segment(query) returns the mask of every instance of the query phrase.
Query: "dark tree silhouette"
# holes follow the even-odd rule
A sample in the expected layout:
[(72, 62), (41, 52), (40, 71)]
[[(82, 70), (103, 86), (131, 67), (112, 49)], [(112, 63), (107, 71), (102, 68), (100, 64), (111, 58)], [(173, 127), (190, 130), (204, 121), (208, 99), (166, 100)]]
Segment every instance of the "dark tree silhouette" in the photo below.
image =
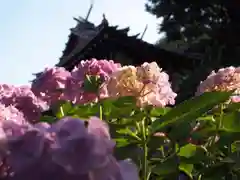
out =
[(162, 22), (160, 26), (160, 32), (165, 32), (168, 40), (178, 40), (191, 41), (195, 40), (204, 35), (210, 38), (217, 38), (218, 42), (232, 44), (239, 44), (235, 37), (239, 37), (240, 23), (239, 25), (240, 15), (240, 2), (236, 0), (210, 0), (206, 1), (198, 0), (190, 1), (192, 0), (149, 0), (146, 4), (146, 10), (158, 18), (163, 18)]
[(203, 80), (210, 71), (221, 67), (233, 65), (238, 66), (240, 63), (240, 22), (240, 1), (234, 0), (193, 0), (147, 0), (146, 5), (146, 11), (154, 15), (161, 20), (159, 27), (159, 33), (165, 33), (165, 40), (160, 41), (159, 46), (171, 48), (176, 51), (181, 51), (186, 54), (201, 55), (203, 62), (202, 66), (195, 69), (183, 83), (182, 90), (180, 91), (189, 92), (187, 96), (182, 96), (185, 98), (192, 94), (200, 80)]

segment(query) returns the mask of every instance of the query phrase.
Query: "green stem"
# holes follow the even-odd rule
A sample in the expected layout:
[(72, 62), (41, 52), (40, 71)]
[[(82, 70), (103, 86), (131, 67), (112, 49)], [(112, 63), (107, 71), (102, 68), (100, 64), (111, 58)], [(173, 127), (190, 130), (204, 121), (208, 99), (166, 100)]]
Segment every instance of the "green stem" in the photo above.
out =
[(63, 109), (63, 107), (61, 105), (60, 108), (61, 116), (64, 117), (65, 115)]
[(103, 119), (103, 108), (100, 102), (99, 107), (99, 117), (102, 121)]
[(148, 158), (147, 160), (148, 156), (148, 152), (147, 141), (146, 132), (145, 121), (145, 117), (142, 121), (141, 125), (142, 137), (143, 154), (142, 161), (142, 179), (144, 180), (148, 180)]
[(145, 142), (143, 145), (144, 156), (143, 154), (143, 180), (147, 180), (148, 178), (147, 179), (148, 175), (148, 169), (147, 154), (148, 154), (147, 145)]
[(165, 158), (164, 146), (161, 146), (161, 150), (162, 158)]
[(222, 126), (223, 115), (224, 113), (223, 112), (224, 106), (222, 103), (220, 106), (220, 118), (218, 126), (218, 132), (219, 130)]
[(224, 107), (223, 104), (220, 104), (220, 112), (218, 113), (220, 113), (219, 117), (219, 121), (217, 121), (217, 124), (215, 136), (214, 135), (211, 141), (210, 146), (213, 146), (211, 145), (215, 144), (217, 138), (219, 133), (219, 129), (220, 130), (222, 126), (223, 112)]
[(99, 108), (99, 117), (102, 121), (103, 119), (103, 107), (100, 100), (101, 100), (99, 92), (97, 93)]

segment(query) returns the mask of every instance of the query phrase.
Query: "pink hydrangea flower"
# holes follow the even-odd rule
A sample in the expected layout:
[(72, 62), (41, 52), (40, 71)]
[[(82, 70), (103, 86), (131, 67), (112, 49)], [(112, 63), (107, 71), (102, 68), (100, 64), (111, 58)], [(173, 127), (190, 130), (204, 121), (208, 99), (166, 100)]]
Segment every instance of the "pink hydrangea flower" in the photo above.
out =
[(34, 94), (28, 86), (20, 86), (18, 87), (5, 85), (1, 85), (0, 92), (0, 103), (1, 103), (7, 106), (13, 106), (23, 113), (24, 116), (26, 120), (30, 122), (34, 122), (38, 120), (41, 115), (41, 112), (47, 109), (48, 107), (45, 102), (44, 102), (35, 96)]
[(0, 125), (2, 121), (6, 121), (10, 120), (16, 122), (14, 123), (18, 123), (22, 124), (26, 122), (24, 116), (22, 112), (21, 112), (13, 106), (11, 105), (6, 107), (5, 105), (1, 104), (0, 105)]
[(47, 102), (50, 106), (60, 100), (65, 100), (64, 97), (65, 97), (63, 91), (65, 91), (67, 80), (71, 77), (71, 73), (66, 70), (65, 68), (61, 67), (56, 67), (52, 68), (46, 68), (42, 73), (38, 73), (36, 76), (36, 79), (32, 81), (32, 90), (36, 96), (40, 97), (43, 100)]
[(85, 79), (85, 75), (98, 75), (105, 80), (106, 80), (110, 77), (108, 76), (117, 70), (117, 69), (121, 67), (122, 66), (118, 63), (114, 63), (114, 61), (110, 60), (104, 60), (90, 59), (92, 60), (81, 61), (78, 65), (78, 66), (73, 69), (72, 72), (72, 76), (80, 81), (82, 81)]
[(235, 90), (235, 95), (229, 99), (233, 102), (239, 102), (240, 86), (240, 67), (237, 67), (237, 68), (230, 66), (232, 67), (223, 68), (218, 70), (217, 72), (213, 71), (211, 73), (205, 80), (201, 82), (197, 89), (196, 95), (199, 95), (205, 92), (218, 91), (230, 91)]
[[(121, 65), (111, 60), (104, 60), (90, 59), (92, 60), (81, 61), (78, 65), (78, 66), (73, 69), (71, 73), (72, 77), (69, 81), (66, 90), (65, 95), (67, 96), (66, 99), (70, 99), (72, 102), (80, 104), (85, 103), (98, 101), (99, 98), (104, 98), (108, 97), (108, 94), (107, 89), (104, 83), (104, 82), (108, 80), (110, 75), (121, 67)], [(87, 92), (84, 88), (84, 82), (86, 78), (86, 75), (94, 76), (98, 76), (101, 79), (102, 83), (99, 88), (97, 92)]]
[(232, 96), (231, 98), (231, 102), (236, 103), (240, 103), (240, 96)]
[(0, 84), (0, 97), (1, 103), (9, 105), (12, 103), (12, 96), (14, 92), (15, 86), (6, 84)]

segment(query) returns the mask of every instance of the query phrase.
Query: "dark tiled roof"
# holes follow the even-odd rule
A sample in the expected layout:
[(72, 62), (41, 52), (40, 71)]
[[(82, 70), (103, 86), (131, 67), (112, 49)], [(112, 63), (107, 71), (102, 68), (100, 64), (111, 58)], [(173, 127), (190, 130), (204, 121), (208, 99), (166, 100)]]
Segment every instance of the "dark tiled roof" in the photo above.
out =
[(139, 64), (145, 61), (156, 61), (160, 63), (161, 67), (168, 68), (174, 68), (172, 69), (181, 68), (188, 68), (192, 69), (194, 67), (198, 64), (200, 60), (195, 57), (189, 57), (182, 53), (173, 52), (146, 42), (139, 38), (138, 39), (139, 34), (132, 36), (128, 35), (130, 28), (118, 29), (118, 26), (108, 26), (108, 24), (103, 24), (105, 25), (100, 25), (95, 28), (98, 28), (96, 35), (89, 40), (84, 47), (80, 47), (78, 41), (78, 36), (72, 32), (69, 36), (69, 39), (63, 52), (63, 56), (60, 58), (60, 62), (56, 66), (63, 66), (69, 69), (73, 68), (78, 63), (80, 59), (84, 59), (90, 55), (94, 48), (96, 49), (100, 45), (107, 41), (111, 41), (111, 43), (115, 43), (122, 47), (128, 54), (132, 54), (132, 57), (136, 57), (139, 61), (134, 64)]

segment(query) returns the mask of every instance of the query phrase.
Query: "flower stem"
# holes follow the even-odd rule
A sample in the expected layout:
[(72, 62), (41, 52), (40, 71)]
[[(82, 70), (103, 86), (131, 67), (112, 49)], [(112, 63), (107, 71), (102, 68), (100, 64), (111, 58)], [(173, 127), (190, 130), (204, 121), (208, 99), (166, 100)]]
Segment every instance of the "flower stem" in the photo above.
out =
[(60, 108), (61, 116), (64, 117), (65, 115), (63, 109), (63, 107), (61, 105)]
[(97, 96), (99, 107), (99, 117), (102, 121), (103, 119), (103, 110), (102, 101), (101, 103), (100, 98), (101, 100), (100, 95), (98, 91)]
[(99, 117), (102, 121), (103, 119), (103, 108), (100, 102), (99, 107)]
[(147, 145), (145, 142), (143, 145), (143, 152), (144, 150), (143, 159), (143, 180), (147, 180), (148, 174), (148, 169), (147, 154), (148, 154)]
[(220, 115), (218, 127), (218, 132), (220, 128), (221, 129), (222, 128), (222, 124), (224, 112), (223, 113), (224, 107), (224, 106), (222, 103), (220, 106)]
[(210, 143), (211, 147), (214, 143), (215, 144), (216, 141), (218, 137), (219, 133), (219, 131), (222, 127), (222, 123), (224, 112), (223, 111), (224, 107), (223, 104), (220, 104), (219, 111), (219, 121), (217, 121), (216, 128), (215, 137), (214, 135)]
[(146, 132), (145, 121), (146, 119), (144, 118), (141, 123), (142, 139), (143, 152), (142, 163), (142, 179), (144, 180), (148, 180), (149, 175), (148, 174), (148, 152), (147, 141)]

